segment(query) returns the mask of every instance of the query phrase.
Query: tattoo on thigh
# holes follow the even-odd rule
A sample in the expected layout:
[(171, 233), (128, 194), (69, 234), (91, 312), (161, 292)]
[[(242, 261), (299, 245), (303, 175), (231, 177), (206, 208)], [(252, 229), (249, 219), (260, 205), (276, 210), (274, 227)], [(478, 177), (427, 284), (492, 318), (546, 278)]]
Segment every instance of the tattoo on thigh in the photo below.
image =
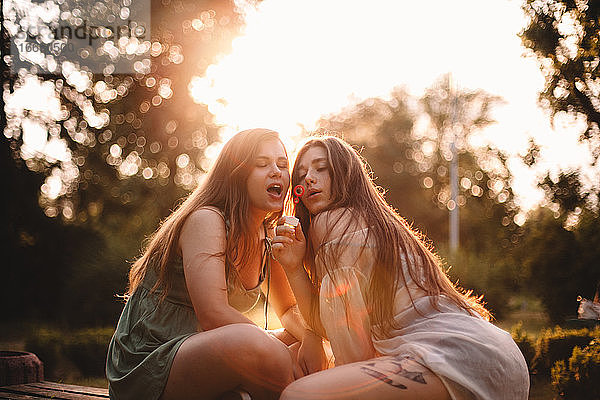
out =
[(400, 377), (422, 384), (426, 384), (423, 372), (412, 371), (406, 370), (402, 363), (405, 360), (412, 360), (412, 357), (403, 357), (401, 358), (375, 361), (367, 363), (363, 366), (360, 369), (367, 374), (394, 387), (402, 389), (407, 389), (407, 386), (401, 383), (398, 379)]

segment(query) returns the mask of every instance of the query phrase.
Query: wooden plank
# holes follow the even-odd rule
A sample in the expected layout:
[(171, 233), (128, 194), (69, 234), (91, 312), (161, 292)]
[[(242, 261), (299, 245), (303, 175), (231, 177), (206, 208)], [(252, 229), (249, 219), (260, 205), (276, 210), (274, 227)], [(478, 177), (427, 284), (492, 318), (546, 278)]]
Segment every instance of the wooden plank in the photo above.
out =
[(89, 400), (87, 396), (83, 395), (66, 394), (60, 391), (56, 391), (40, 390), (41, 389), (23, 387), (23, 385), (18, 385), (19, 387), (12, 386), (3, 388), (0, 392), (4, 395), (8, 396), (9, 399), (16, 398), (12, 396), (18, 395), (22, 395), (33, 396), (37, 399), (44, 399), (67, 400), (84, 399)]
[(41, 381), (43, 382), (30, 383), (29, 385), (41, 388), (52, 389), (66, 390), (75, 392), (79, 392), (94, 395), (96, 395), (107, 398), (109, 398), (108, 389), (102, 388), (82, 386), (67, 384), (55, 383), (57, 382)]
[(27, 384), (0, 387), (0, 398), (17, 399), (45, 399), (68, 400), (104, 400), (109, 398), (107, 389), (85, 387), (81, 386), (61, 384), (49, 382), (39, 382)]
[(34, 396), (17, 393), (13, 393), (5, 392), (2, 391), (2, 387), (0, 387), (0, 399), (5, 400), (25, 400), (40, 399), (40, 397), (34, 397)]

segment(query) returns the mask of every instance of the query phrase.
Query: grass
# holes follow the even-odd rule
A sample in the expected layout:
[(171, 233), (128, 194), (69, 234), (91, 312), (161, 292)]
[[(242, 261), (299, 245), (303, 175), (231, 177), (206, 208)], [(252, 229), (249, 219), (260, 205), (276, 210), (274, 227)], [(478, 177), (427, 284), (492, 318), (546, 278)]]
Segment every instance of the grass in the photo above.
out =
[[(512, 327), (521, 321), (523, 330), (531, 340), (535, 341), (541, 330), (551, 326), (550, 320), (544, 311), (541, 302), (537, 299), (520, 295), (512, 297), (509, 303), (509, 308), (513, 311), (505, 318), (498, 321), (494, 321), (494, 324), (510, 333)], [(554, 392), (550, 380), (532, 376), (531, 380), (529, 400), (549, 400), (554, 399)]]
[(108, 380), (104, 377), (75, 377), (71, 379), (66, 379), (65, 381), (59, 382), (61, 383), (91, 387), (108, 389)]
[(535, 339), (541, 330), (551, 326), (550, 320), (544, 311), (540, 300), (524, 296), (514, 296), (509, 302), (509, 308), (513, 311), (505, 318), (498, 321), (494, 321), (494, 324), (503, 329), (510, 332), (511, 328), (519, 322), (523, 324), (522, 329), (526, 332), (530, 338)]
[[(34, 331), (42, 327), (57, 328), (34, 321), (28, 321), (10, 322), (2, 321), (0, 324), (0, 350), (13, 351), (28, 351), (25, 344), (25, 339)], [(45, 371), (45, 379), (60, 383), (103, 388), (108, 388), (108, 382), (104, 376), (96, 377), (87, 377), (82, 375), (75, 366), (71, 364), (68, 360), (63, 359), (58, 362), (55, 372), (54, 370), (50, 379), (49, 371)]]
[(546, 379), (534, 378), (532, 376), (530, 389), (529, 400), (551, 400), (555, 398), (555, 394), (551, 384), (549, 380)]

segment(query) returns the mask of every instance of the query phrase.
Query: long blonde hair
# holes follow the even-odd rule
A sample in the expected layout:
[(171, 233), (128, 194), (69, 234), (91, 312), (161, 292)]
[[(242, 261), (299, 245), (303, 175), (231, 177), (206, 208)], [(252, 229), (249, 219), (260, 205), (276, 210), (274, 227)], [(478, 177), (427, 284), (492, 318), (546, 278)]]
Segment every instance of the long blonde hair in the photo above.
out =
[[(343, 208), (345, 213), (350, 213), (344, 232), (359, 221), (369, 228), (364, 242), (372, 238), (376, 245), (375, 251), (376, 257), (372, 275), (370, 279), (366, 302), (369, 309), (371, 321), (377, 328), (376, 337), (385, 337), (395, 325), (393, 318), (394, 299), (396, 291), (401, 283), (407, 285), (407, 279), (401, 266), (405, 261), (411, 279), (430, 296), (433, 307), (439, 310), (439, 297), (444, 294), (453, 302), (473, 315), (478, 314), (488, 320), (491, 316), (482, 303), (481, 297), (477, 298), (453, 284), (443, 270), (441, 261), (423, 236), (413, 230), (408, 224), (384, 199), (382, 190), (374, 184), (367, 169), (368, 165), (350, 145), (337, 137), (327, 136), (310, 138), (298, 152), (292, 174), (292, 188), (300, 183), (299, 174), (299, 161), (309, 148), (319, 146), (326, 150), (329, 174), (331, 179), (331, 204), (329, 210)], [(296, 208), (296, 215), (300, 220), (307, 239), (307, 250), (305, 260), (311, 280), (315, 289), (314, 294), (318, 293), (318, 284), (315, 266), (316, 250), (311, 243), (309, 226), (313, 217), (301, 201)], [(334, 263), (339, 258), (334, 252), (324, 267), (330, 271), (329, 261)], [(317, 315), (318, 301), (313, 295), (313, 311)], [(332, 226), (340, 219), (336, 215), (336, 220), (331, 222)], [(325, 236), (322, 243), (332, 239)]]
[[(179, 238), (183, 225), (190, 214), (202, 207), (212, 206), (221, 210), (229, 224), (225, 252), (214, 256), (225, 256), (226, 273), (229, 280), (236, 271), (235, 266), (246, 264), (259, 249), (258, 237), (251, 232), (249, 217), (249, 200), (247, 190), (247, 179), (254, 165), (254, 160), (261, 144), (269, 140), (280, 140), (277, 132), (266, 129), (250, 129), (238, 133), (225, 144), (216, 161), (203, 183), (195, 189), (177, 209), (163, 221), (157, 230), (151, 235), (141, 256), (133, 264), (129, 273), (129, 284), (126, 296), (130, 296), (142, 282), (149, 268), (154, 268), (158, 280), (152, 290), (163, 288), (162, 299), (166, 296), (171, 286), (173, 271), (168, 266), (177, 254)], [(281, 212), (268, 214), (264, 224), (271, 225), (281, 216)]]

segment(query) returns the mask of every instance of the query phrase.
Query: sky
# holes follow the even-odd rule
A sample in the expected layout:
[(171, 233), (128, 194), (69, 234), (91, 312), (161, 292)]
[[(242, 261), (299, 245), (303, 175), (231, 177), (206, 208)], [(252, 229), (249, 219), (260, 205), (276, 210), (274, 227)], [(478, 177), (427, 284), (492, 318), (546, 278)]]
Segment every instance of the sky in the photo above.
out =
[(234, 41), (231, 53), (223, 55), (208, 68), (205, 75), (194, 78), (188, 87), (195, 102), (207, 104), (217, 123), (223, 124), (223, 141), (239, 130), (259, 126), (278, 130), (292, 149), (303, 126), (310, 131), (320, 116), (340, 111), (343, 107), (369, 97), (386, 97), (395, 86), (404, 86), (412, 95), (419, 96), (441, 75), (450, 72), (461, 89), (481, 89), (503, 98), (506, 102), (492, 113), (498, 123), (481, 132), (483, 142), (488, 141), (515, 156), (525, 151), (532, 135), (541, 146), (542, 156), (538, 170), (528, 170), (513, 158), (510, 165), (516, 177), (513, 186), (520, 205), (527, 210), (542, 201), (542, 193), (535, 189), (535, 178), (547, 169), (555, 174), (562, 169), (568, 169), (590, 160), (587, 149), (576, 141), (584, 124), (569, 117), (559, 117), (552, 128), (548, 112), (538, 107), (537, 98), (545, 83), (535, 57), (527, 56), (518, 34), (528, 23), (518, 0), (425, 0), (417, 2), (400, 1), (308, 0), (301, 1), (263, 0), (256, 8), (248, 7), (244, 33)]

